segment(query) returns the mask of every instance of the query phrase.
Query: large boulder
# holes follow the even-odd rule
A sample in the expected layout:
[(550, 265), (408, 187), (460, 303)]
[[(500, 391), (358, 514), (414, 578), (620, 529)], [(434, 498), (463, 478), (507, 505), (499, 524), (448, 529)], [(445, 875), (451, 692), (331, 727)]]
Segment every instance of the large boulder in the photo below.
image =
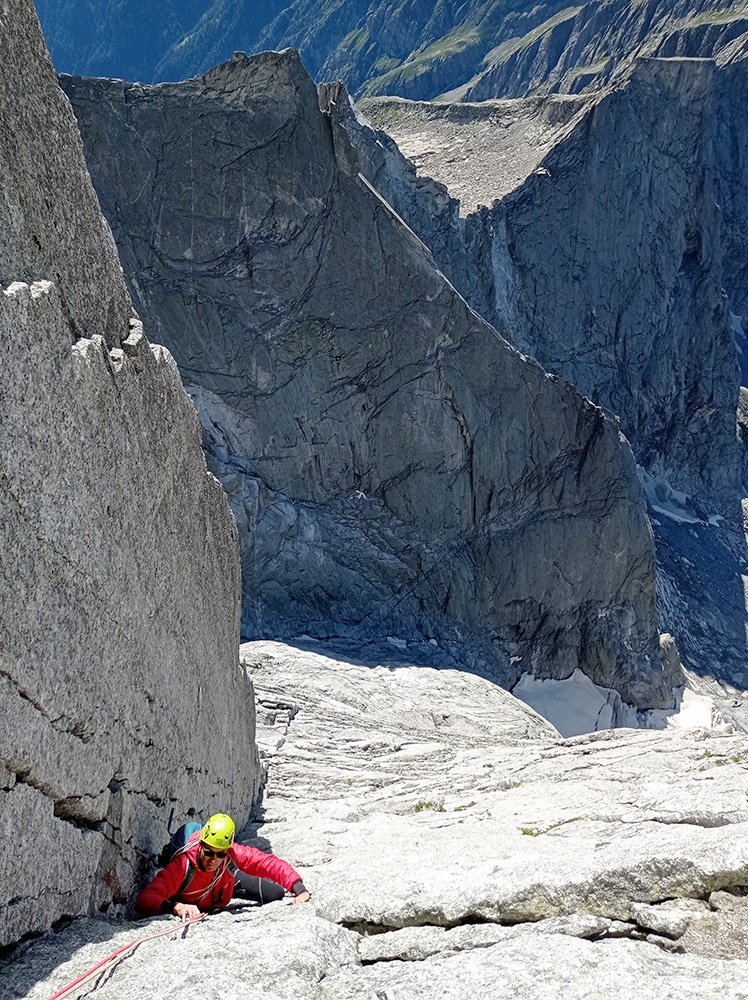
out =
[(240, 529), (244, 572), (243, 631), (246, 636), (339, 635), (364, 639), (389, 635), (443, 649), (510, 685), (527, 669), (543, 676), (569, 677), (577, 666), (642, 708), (669, 703), (674, 678), (661, 668), (654, 597), (653, 547), (630, 452), (613, 419), (515, 350), (476, 316), (439, 272), (425, 247), (360, 176), (357, 159), (340, 123), (319, 110), (316, 90), (295, 51), (242, 55), (194, 80), (156, 87), (62, 77), (81, 124), (91, 174), (113, 229), (140, 314), (174, 353), (201, 416), (209, 462), (227, 489)]
[(0, 730), (0, 946), (45, 929), (61, 917), (107, 909), (126, 901), (141, 873), (143, 858), (162, 844), (170, 808), (180, 817), (221, 808), (246, 817), (258, 784), (252, 686), (238, 662), (239, 567), (235, 524), (218, 482), (206, 471), (197, 419), (169, 352), (149, 344), (132, 309), (114, 244), (88, 177), (74, 116), (55, 79), (30, 0), (8, 0), (0, 9), (0, 234), (0, 579), (0, 686), (3, 714)]

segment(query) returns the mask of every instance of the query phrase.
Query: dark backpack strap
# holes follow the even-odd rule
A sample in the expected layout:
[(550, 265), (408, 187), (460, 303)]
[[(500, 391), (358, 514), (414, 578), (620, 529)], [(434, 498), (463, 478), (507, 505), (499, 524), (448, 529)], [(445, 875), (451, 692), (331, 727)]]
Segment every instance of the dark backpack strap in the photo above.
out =
[[(176, 892), (169, 898), (169, 902), (177, 902), (179, 895), (187, 889), (194, 876), (195, 868), (189, 858), (187, 858), (185, 872), (181, 882)], [(187, 845), (175, 853), (174, 857), (187, 851), (190, 845)]]
[(186, 868), (185, 873), (178, 889), (174, 895), (177, 896), (186, 890), (194, 877), (195, 868), (191, 861), (187, 858)]
[[(215, 908), (215, 891), (222, 879), (224, 874), (228, 871), (233, 875), (236, 870), (233, 861), (227, 859), (224, 863), (216, 872), (211, 882), (196, 902), (198, 906), (210, 892), (211, 899), (211, 908)], [(187, 858), (185, 872), (182, 880), (176, 892), (170, 897), (170, 901), (178, 901), (177, 897), (187, 890), (194, 876), (195, 871), (195, 867), (189, 858)], [(187, 844), (175, 853), (174, 857), (184, 853), (189, 850), (192, 844)], [(230, 871), (232, 867), (235, 871)]]

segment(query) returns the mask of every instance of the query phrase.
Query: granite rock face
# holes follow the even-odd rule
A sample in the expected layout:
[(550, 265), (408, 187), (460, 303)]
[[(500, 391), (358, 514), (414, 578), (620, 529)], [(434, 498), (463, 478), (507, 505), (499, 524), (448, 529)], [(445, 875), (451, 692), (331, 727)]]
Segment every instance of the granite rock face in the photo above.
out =
[(666, 706), (674, 680), (660, 665), (653, 587), (653, 550), (629, 451), (614, 420), (517, 352), (474, 314), (438, 271), (429, 252), (365, 180), (343, 128), (319, 110), (316, 90), (294, 51), (235, 59), (190, 82), (149, 88), (117, 82), (62, 78), (82, 127), (90, 170), (116, 239), (141, 316), (174, 353), (200, 414), (209, 462), (229, 494), (240, 529), (244, 573), (243, 634), (422, 640), (511, 684), (522, 671), (568, 677), (577, 666), (639, 707)]
[(716, 181), (716, 194), (722, 215), (723, 280), (729, 298), (742, 372), (742, 386), (748, 385), (748, 344), (745, 339), (748, 327), (748, 26), (745, 36), (721, 51), (717, 60), (716, 93), (716, 113), (714, 117), (714, 155), (717, 166)]
[[(687, 491), (738, 485), (740, 468), (735, 429), (739, 377), (727, 300), (722, 290), (719, 218), (714, 195), (714, 173), (711, 157), (712, 65), (707, 61), (641, 60), (625, 86), (604, 96), (577, 122), (571, 134), (544, 157), (541, 166), (516, 193), (509, 195), (495, 215), (493, 255), (512, 267), (516, 280), (518, 318), (533, 356), (616, 413), (642, 467)], [(664, 105), (669, 109), (661, 128), (651, 131)]]
[(185, 930), (171, 917), (134, 925), (85, 919), (35, 945), (2, 972), (9, 995), (41, 1000), (133, 937), (173, 927), (173, 934), (149, 943), (118, 965), (96, 991), (103, 1000), (134, 1000), (141, 996), (203, 998), (217, 982), (225, 996), (243, 995), (251, 978), (253, 992), (278, 1000), (307, 995), (319, 1000), (503, 997), (615, 1000), (625, 971), (627, 994), (658, 1000), (677, 989), (678, 997), (740, 1000), (748, 980), (748, 875), (745, 737), (719, 737), (705, 730), (654, 733), (617, 730), (562, 741), (549, 725), (492, 683), (459, 670), (432, 670), (407, 649), (366, 659), (315, 642), (299, 648), (259, 641), (241, 647), (258, 696), (258, 741), (270, 775), (256, 823), (244, 832), (255, 845), (290, 859), (314, 893), (303, 907), (274, 903), (259, 909), (243, 904)]
[(531, 4), (499, 0), (442, 0), (439, 4), (407, 3), (399, 0), (295, 0), (290, 4), (276, 0), (164, 0), (157, 23), (145, 0), (132, 0), (126, 6), (114, 0), (37, 0), (36, 6), (58, 72), (121, 78), (148, 83), (191, 77), (230, 57), (233, 51), (257, 52), (291, 46), (299, 49), (305, 64), (316, 81), (342, 79), (356, 96), (387, 94), (427, 101), (441, 95), (472, 100), (553, 92), (578, 93), (605, 83), (635, 53), (671, 55), (714, 56), (746, 31), (746, 3), (722, 0), (596, 0), (571, 7), (562, 0)]
[(45, 929), (60, 918), (123, 904), (140, 875), (142, 853), (163, 844), (170, 806), (178, 814), (224, 808), (247, 815), (258, 783), (251, 684), (237, 661), (239, 576), (235, 525), (219, 485), (205, 468), (197, 419), (169, 352), (149, 344), (134, 314), (110, 233), (87, 174), (74, 116), (54, 77), (30, 0), (8, 0), (0, 8), (3, 59), (0, 68), (0, 259), (0, 698), (0, 946)]
[[(739, 381), (728, 302), (721, 287), (722, 261), (711, 128), (715, 106), (712, 63), (705, 61), (641, 59), (624, 83), (587, 102), (564, 98), (496, 103), (474, 107), (365, 102), (362, 109), (389, 131), (405, 153), (464, 203), (462, 266), (456, 232), (448, 243), (421, 226), (404, 198), (395, 196), (394, 206), (431, 248), (470, 303), (522, 349), (618, 415), (640, 465), (686, 490), (737, 485), (741, 464), (734, 430)], [(370, 146), (377, 139), (360, 131), (353, 140)], [(669, 109), (663, 128), (653, 129), (664, 105)], [(390, 174), (404, 172), (393, 162)], [(451, 151), (446, 135), (455, 135)]]
[[(569, 96), (432, 106), (401, 101), (362, 101), (361, 108), (376, 126), (370, 129), (339, 99), (340, 118), (361, 153), (362, 163), (473, 307), (544, 364), (618, 415), (638, 461), (657, 541), (661, 617), (690, 667), (744, 689), (748, 686), (743, 583), (747, 556), (742, 501), (745, 480), (744, 449), (734, 434), (740, 379), (734, 337), (742, 332), (745, 297), (745, 223), (748, 213), (743, 194), (746, 125), (741, 96), (743, 59), (726, 65), (691, 59), (643, 59), (604, 94), (587, 98)], [(439, 200), (451, 205), (450, 227), (427, 222), (440, 216), (424, 204), (439, 184)], [(418, 173), (383, 138), (383, 127), (415, 165)]]

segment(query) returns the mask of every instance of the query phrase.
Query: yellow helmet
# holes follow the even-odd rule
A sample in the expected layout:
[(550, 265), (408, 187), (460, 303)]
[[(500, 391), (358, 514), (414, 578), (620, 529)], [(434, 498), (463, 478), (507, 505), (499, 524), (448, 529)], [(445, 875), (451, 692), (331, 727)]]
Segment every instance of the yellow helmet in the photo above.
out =
[(220, 813), (212, 816), (203, 827), (200, 839), (202, 843), (219, 850), (228, 850), (233, 843), (235, 832), (235, 824), (227, 814)]

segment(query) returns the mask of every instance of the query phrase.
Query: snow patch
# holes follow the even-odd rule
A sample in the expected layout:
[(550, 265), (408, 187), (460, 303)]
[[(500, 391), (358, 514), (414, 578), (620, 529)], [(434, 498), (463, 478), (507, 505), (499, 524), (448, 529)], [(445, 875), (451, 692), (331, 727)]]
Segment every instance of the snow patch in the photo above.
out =
[(724, 725), (712, 699), (686, 688), (676, 709), (639, 711), (623, 701), (617, 691), (594, 684), (578, 667), (569, 678), (564, 680), (540, 680), (529, 674), (524, 674), (512, 690), (513, 695), (533, 709), (553, 725), (566, 738), (592, 732), (615, 728), (654, 729), (684, 729), (697, 728), (721, 732), (731, 729)]
[(640, 483), (650, 509), (679, 523), (703, 523), (690, 506), (688, 496), (683, 493), (672, 488), (666, 480), (655, 478), (648, 473), (642, 467), (637, 466)]
[(386, 642), (400, 649), (406, 649), (408, 644), (407, 641), (402, 639), (389, 636), (385, 637)]
[(561, 680), (540, 680), (529, 674), (524, 674), (512, 690), (513, 694), (552, 724), (566, 738), (600, 730), (615, 728), (625, 725), (637, 728), (635, 710), (623, 703), (618, 692), (595, 685), (578, 667), (569, 679)]
[(715, 708), (713, 700), (707, 696), (698, 694), (686, 687), (683, 694), (679, 709), (674, 712), (654, 710), (647, 713), (650, 724), (648, 728), (659, 729), (669, 728), (674, 729), (703, 728), (709, 730), (715, 728)]

